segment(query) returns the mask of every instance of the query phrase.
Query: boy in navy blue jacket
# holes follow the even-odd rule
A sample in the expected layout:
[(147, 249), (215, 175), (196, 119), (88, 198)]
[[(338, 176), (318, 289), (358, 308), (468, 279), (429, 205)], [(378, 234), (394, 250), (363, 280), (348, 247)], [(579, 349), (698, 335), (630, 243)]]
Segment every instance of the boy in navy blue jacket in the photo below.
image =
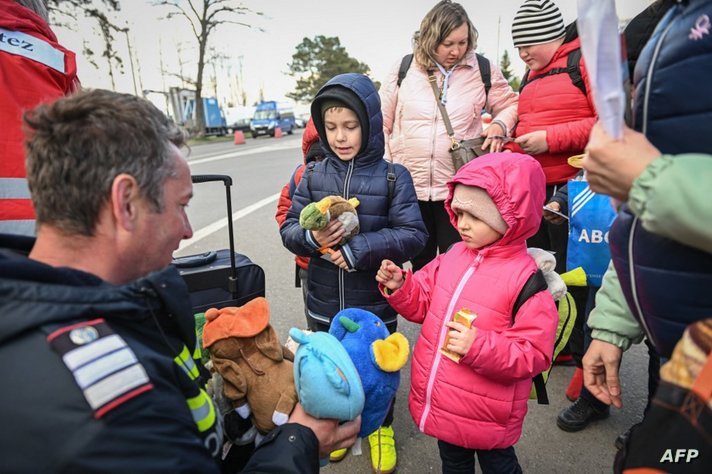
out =
[[(334, 76), (317, 94), (311, 106), (311, 114), (326, 153), (326, 159), (307, 168), (293, 198), (292, 205), (280, 230), (284, 246), (296, 255), (311, 257), (308, 270), (307, 324), (311, 330), (328, 331), (333, 316), (343, 308), (358, 307), (371, 311), (383, 320), (392, 334), (397, 328), (397, 315), (380, 293), (375, 277), (383, 258), (388, 258), (400, 265), (419, 253), (427, 241), (427, 232), (420, 213), (412, 179), (406, 168), (398, 164), (392, 165), (384, 160), (384, 138), (379, 96), (371, 80), (362, 74), (348, 73)], [(360, 232), (339, 246), (344, 233), (341, 222), (335, 219), (320, 231), (304, 230), (299, 223), (299, 216), (304, 207), (329, 195), (339, 195), (346, 199), (356, 197), (361, 202), (357, 208)], [(391, 425), (392, 408), (382, 427), (369, 437), (374, 468), (386, 473), (395, 468), (396, 456)], [(332, 247), (334, 252), (323, 257), (319, 250), (323, 247)], [(343, 458), (344, 453), (333, 453), (332, 460)]]

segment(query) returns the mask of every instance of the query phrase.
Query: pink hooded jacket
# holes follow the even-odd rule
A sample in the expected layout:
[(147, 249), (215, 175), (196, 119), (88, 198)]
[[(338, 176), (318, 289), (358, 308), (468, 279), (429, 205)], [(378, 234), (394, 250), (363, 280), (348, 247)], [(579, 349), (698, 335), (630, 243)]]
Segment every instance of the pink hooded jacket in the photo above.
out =
[[(386, 158), (402, 164), (410, 171), (419, 201), (444, 201), (447, 196), (447, 182), (455, 175), (449, 151), (451, 144), (426, 72), (414, 60), (399, 88), (397, 83), (400, 60), (393, 67), (380, 89), (386, 147)], [(475, 54), (472, 49), (454, 69), (448, 82), (446, 108), (457, 140), (477, 138), (483, 131), (481, 115), (484, 108), (491, 113), (494, 120), (503, 124), (509, 133), (517, 122), (517, 109), (518, 97), (502, 74), (497, 65), (490, 61), (491, 77), (491, 87), (485, 103), (485, 91)], [(438, 85), (442, 87), (444, 78), (440, 70), (435, 70)]]
[[(526, 250), (525, 240), (535, 234), (541, 220), (544, 200), (544, 174), (538, 162), (528, 155), (512, 153), (493, 153), (474, 160), (461, 168), (448, 185), (449, 193), (445, 205), (454, 226), (457, 222), (450, 208), (455, 183), (481, 187), (491, 196), (509, 228), (499, 241), (478, 250), (470, 250), (461, 241), (415, 274), (408, 272), (403, 286), (386, 299), (406, 319), (423, 325), (413, 355), (409, 404), (412, 416), (421, 431), (440, 440), (470, 449), (495, 449), (513, 446), (520, 437), (533, 377), (547, 368), (551, 362), (558, 317), (556, 306), (549, 291), (537, 293), (526, 301), (517, 314), (513, 326), (511, 313), (516, 299), (527, 279), (538, 269)], [(478, 315), (473, 324), (478, 330), (470, 350), (458, 364), (439, 353), (448, 329), (445, 324), (455, 312), (467, 307)]]

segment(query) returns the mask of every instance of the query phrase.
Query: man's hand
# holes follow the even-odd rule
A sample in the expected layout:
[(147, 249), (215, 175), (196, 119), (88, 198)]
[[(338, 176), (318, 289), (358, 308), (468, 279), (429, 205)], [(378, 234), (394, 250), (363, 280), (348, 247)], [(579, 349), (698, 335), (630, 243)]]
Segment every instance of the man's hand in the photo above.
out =
[(613, 405), (618, 408), (622, 408), (620, 383), (618, 372), (622, 355), (622, 351), (618, 346), (602, 341), (593, 339), (586, 353), (583, 358), (583, 367), (584, 383), (587, 389), (598, 399), (602, 402), (608, 405)]
[(622, 140), (615, 140), (606, 133), (598, 122), (592, 130), (583, 162), (583, 166), (586, 171), (586, 178), (592, 191), (610, 196), (621, 201), (627, 201), (633, 183), (651, 162), (661, 156), (661, 152), (647, 140), (644, 135), (625, 126)]
[(457, 354), (464, 356), (468, 353), (476, 337), (476, 327), (468, 327), (458, 322), (451, 321), (446, 324), (451, 329), (448, 333), (449, 338), (446, 349)]
[(548, 152), (547, 133), (544, 129), (539, 131), (531, 132), (517, 137), (515, 141), (522, 149), (526, 153), (530, 155), (536, 155)]
[(297, 423), (309, 428), (313, 431), (319, 442), (319, 459), (326, 459), (332, 451), (339, 449), (351, 447), (355, 443), (361, 424), (361, 416), (357, 417), (356, 420), (339, 424), (338, 420), (330, 419), (320, 419), (313, 417), (305, 412), (302, 406), (298, 403), (293, 410), (289, 418), (289, 423)]
[(397, 290), (402, 286), (404, 281), (402, 271), (394, 262), (384, 259), (377, 273), (376, 278), (377, 282), (384, 285), (387, 288), (391, 290)]
[(312, 234), (316, 242), (323, 248), (329, 248), (339, 244), (343, 237), (344, 233), (343, 224), (337, 219), (333, 219), (327, 226), (320, 230), (311, 230)]

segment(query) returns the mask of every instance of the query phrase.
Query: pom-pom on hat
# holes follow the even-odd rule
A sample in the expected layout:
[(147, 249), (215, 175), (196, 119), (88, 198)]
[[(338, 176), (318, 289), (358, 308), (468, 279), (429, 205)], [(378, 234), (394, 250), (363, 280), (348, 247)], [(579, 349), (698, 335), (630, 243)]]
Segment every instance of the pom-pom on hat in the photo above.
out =
[(546, 43), (556, 40), (565, 36), (565, 26), (562, 14), (554, 2), (550, 0), (526, 0), (519, 9), (514, 18), (512, 26), (512, 33), (514, 46), (518, 47), (534, 45)]
[(507, 232), (508, 226), (502, 217), (498, 209), (493, 201), (485, 190), (479, 187), (466, 185), (458, 183), (455, 187), (451, 204), (452, 211), (461, 210), (467, 212), (485, 223), (493, 229), (503, 235)]

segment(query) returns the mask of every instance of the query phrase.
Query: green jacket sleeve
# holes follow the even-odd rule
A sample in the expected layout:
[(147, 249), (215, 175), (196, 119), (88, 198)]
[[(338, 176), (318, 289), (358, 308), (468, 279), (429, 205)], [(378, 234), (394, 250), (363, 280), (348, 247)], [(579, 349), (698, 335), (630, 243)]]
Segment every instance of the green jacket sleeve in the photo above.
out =
[(703, 154), (682, 154), (675, 156), (665, 155), (653, 161), (634, 182), (630, 193), (629, 204), (634, 214), (640, 218), (643, 228), (650, 232), (712, 254), (712, 228), (709, 224), (712, 220), (712, 202), (706, 194), (712, 180), (712, 156)]
[(609, 267), (604, 275), (601, 287), (596, 296), (595, 306), (588, 318), (587, 323), (592, 330), (592, 338), (613, 344), (625, 351), (634, 343), (640, 342), (645, 334), (631, 312), (623, 294), (613, 263), (609, 263)]

